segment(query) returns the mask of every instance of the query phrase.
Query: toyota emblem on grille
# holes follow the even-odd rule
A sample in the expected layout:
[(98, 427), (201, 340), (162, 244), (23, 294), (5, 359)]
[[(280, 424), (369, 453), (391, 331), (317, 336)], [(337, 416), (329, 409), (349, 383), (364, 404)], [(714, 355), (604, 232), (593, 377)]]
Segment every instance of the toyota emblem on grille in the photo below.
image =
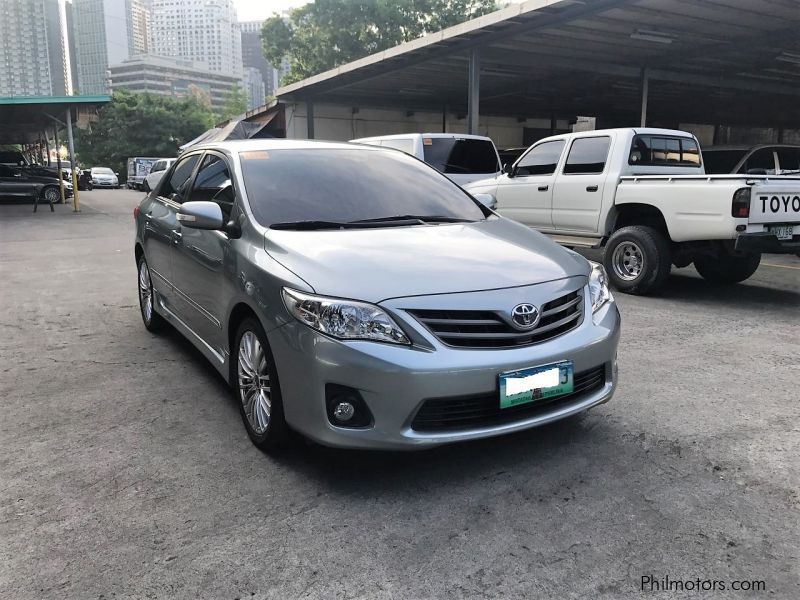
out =
[(512, 322), (517, 329), (528, 330), (533, 329), (538, 323), (540, 315), (538, 309), (533, 305), (529, 303), (524, 303), (516, 306), (512, 309), (511, 314)]

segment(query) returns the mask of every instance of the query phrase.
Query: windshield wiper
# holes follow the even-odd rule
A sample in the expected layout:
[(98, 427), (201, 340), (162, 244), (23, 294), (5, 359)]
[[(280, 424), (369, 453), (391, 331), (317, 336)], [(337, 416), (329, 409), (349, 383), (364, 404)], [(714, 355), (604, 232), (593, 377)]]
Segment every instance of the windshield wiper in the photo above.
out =
[(333, 229), (352, 227), (350, 224), (346, 223), (320, 220), (303, 220), (299, 221), (274, 223), (269, 226), (270, 229), (281, 230), (310, 230)]
[(434, 215), (409, 215), (399, 215), (353, 221), (350, 223), (374, 223), (393, 222), (404, 221), (422, 223), (448, 223), (473, 222), (469, 219)]

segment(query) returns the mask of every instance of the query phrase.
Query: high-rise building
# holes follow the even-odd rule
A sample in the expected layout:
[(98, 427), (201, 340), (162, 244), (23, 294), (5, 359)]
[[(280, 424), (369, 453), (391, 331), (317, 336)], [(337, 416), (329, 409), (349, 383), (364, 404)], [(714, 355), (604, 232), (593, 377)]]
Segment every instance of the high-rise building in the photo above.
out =
[(51, 95), (65, 95), (71, 93), (71, 77), (66, 18), (62, 0), (0, 0), (0, 92), (0, 96)]
[(247, 109), (250, 110), (263, 105), (266, 98), (265, 87), (261, 72), (257, 69), (252, 67), (244, 67), (243, 85), (247, 98)]
[(130, 17), (128, 22), (129, 30), (129, 38), (131, 46), (131, 55), (145, 55), (150, 53), (152, 44), (151, 35), (151, 26), (150, 21), (151, 17), (149, 0), (130, 0)]
[(78, 69), (78, 92), (83, 95), (108, 93), (107, 72), (109, 65), (120, 62), (130, 55), (129, 23), (129, 0), (73, 0), (73, 8), (76, 54), (76, 61)]
[(233, 0), (151, 0), (151, 24), (152, 54), (160, 56), (177, 58), (205, 64), (209, 70), (235, 76), (241, 80), (243, 73), (241, 53), (241, 32), (237, 19)]
[(265, 97), (274, 95), (274, 92), (277, 87), (277, 73), (273, 66), (264, 58), (262, 45), (261, 32), (264, 21), (248, 21), (239, 23), (241, 27), (242, 53), (242, 61), (245, 68), (255, 68), (260, 72), (265, 90)]

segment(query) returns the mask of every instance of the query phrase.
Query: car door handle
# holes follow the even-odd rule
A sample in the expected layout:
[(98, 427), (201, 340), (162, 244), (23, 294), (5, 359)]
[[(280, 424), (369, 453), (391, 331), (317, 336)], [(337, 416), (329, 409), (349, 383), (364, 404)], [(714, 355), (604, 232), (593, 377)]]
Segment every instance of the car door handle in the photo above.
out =
[(182, 234), (181, 231), (177, 230), (173, 230), (172, 232), (173, 238), (173, 244), (177, 245), (181, 242), (182, 238)]
[(599, 186), (597, 185), (590, 185), (592, 186), (587, 186), (586, 189), (587, 192), (597, 192), (599, 188)]
[(548, 191), (549, 189), (549, 185), (542, 185), (538, 186), (538, 191)]

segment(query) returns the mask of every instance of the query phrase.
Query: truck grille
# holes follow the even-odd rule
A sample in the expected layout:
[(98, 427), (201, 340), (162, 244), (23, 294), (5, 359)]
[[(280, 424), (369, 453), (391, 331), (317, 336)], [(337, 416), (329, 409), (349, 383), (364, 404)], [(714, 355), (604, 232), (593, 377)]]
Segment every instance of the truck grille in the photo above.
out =
[(424, 402), (411, 423), (412, 429), (419, 432), (435, 432), (461, 430), (500, 425), (530, 418), (550, 412), (575, 402), (602, 388), (605, 383), (605, 365), (600, 366), (574, 375), (574, 389), (572, 393), (546, 400), (538, 401), (503, 409), (499, 405), (499, 391), (473, 396), (429, 399)]
[(542, 305), (541, 317), (537, 327), (530, 331), (521, 332), (508, 323), (499, 313), (494, 311), (414, 309), (407, 311), (423, 324), (443, 343), (452, 346), (467, 348), (511, 348), (537, 344), (550, 340), (575, 328), (580, 324), (583, 310), (582, 296), (579, 291), (575, 291)]

